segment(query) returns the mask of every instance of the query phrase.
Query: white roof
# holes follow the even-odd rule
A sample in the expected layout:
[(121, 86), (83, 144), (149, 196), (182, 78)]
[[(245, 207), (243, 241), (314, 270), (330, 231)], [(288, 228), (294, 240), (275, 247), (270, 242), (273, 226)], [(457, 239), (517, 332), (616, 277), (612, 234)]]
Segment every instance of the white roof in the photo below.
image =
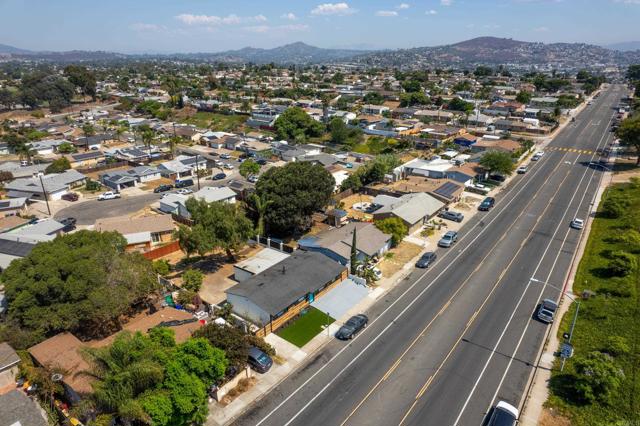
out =
[(236, 264), (235, 267), (251, 273), (255, 275), (265, 270), (287, 258), (290, 255), (270, 248), (265, 248), (253, 256)]
[(439, 210), (444, 207), (444, 203), (432, 196), (426, 193), (414, 193), (410, 194), (406, 194), (399, 198), (397, 202), (385, 205), (373, 214), (387, 213), (389, 212), (400, 218), (410, 224), (415, 224), (423, 218), (432, 216)]
[(149, 232), (140, 232), (138, 233), (127, 234), (123, 236), (126, 238), (128, 244), (136, 244), (145, 243), (151, 241), (151, 233)]
[(223, 201), (236, 196), (236, 193), (231, 189), (227, 187), (205, 187), (200, 190), (194, 193), (194, 196), (199, 199), (209, 202)]

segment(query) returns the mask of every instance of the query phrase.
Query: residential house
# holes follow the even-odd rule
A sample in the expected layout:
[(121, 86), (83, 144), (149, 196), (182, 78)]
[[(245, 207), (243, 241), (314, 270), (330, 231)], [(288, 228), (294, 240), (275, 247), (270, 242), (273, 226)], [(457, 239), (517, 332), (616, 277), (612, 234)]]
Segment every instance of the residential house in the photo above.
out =
[(387, 112), (390, 112), (390, 108), (386, 106), (380, 105), (367, 104), (362, 106), (361, 111), (362, 114), (371, 115), (382, 115)]
[(339, 228), (334, 228), (322, 232), (316, 235), (302, 238), (298, 243), (300, 249), (310, 251), (319, 252), (339, 263), (348, 266), (351, 261), (351, 254), (354, 229), (356, 233), (356, 255), (359, 262), (365, 261), (366, 259), (381, 256), (391, 248), (391, 235), (386, 234), (379, 230), (373, 223), (363, 222), (351, 222)]
[[(2, 342), (0, 345), (0, 384), (3, 388), (9, 383), (15, 383), (15, 379), (18, 374), (18, 364), (22, 361), (15, 351), (7, 342)], [(0, 410), (2, 410), (1, 403), (0, 404)], [(0, 418), (4, 418), (0, 414)]]
[(479, 138), (479, 137), (469, 133), (464, 134), (456, 137), (453, 141), (458, 146), (467, 148), (471, 146), (477, 142)]
[(171, 241), (173, 237), (175, 226), (171, 216), (163, 215), (152, 215), (154, 216), (134, 217), (120, 217), (104, 218), (96, 220), (95, 225), (95, 231), (104, 232), (116, 231), (123, 235), (127, 241), (127, 250), (132, 251), (145, 251), (150, 249), (154, 246)]
[(0, 270), (3, 270), (7, 268), (13, 260), (24, 258), (30, 253), (37, 243), (31, 240), (28, 242), (23, 240), (19, 241), (15, 239), (10, 239), (4, 238), (4, 234), (0, 234)]
[(265, 333), (271, 332), (296, 315), (305, 307), (348, 277), (347, 268), (339, 263), (320, 253), (305, 251), (296, 251), (292, 255), (267, 269), (226, 290), (227, 300), (233, 307), (233, 312), (240, 316), (249, 320), (261, 327), (265, 327)]
[(16, 389), (12, 389), (7, 392), (0, 395), (0, 417), (2, 425), (13, 426), (48, 426), (49, 424), (46, 414), (36, 401), (20, 390)]
[(83, 185), (86, 180), (86, 176), (72, 169), (58, 174), (51, 174), (24, 179), (17, 179), (5, 184), (4, 188), (10, 198), (25, 198), (39, 200), (58, 200), (73, 188)]
[(49, 164), (50, 163), (40, 163), (24, 166), (19, 163), (14, 161), (8, 161), (0, 164), (0, 171), (10, 172), (13, 176), (14, 179), (27, 178), (31, 178), (41, 173), (44, 173)]
[(519, 142), (508, 139), (493, 139), (483, 138), (471, 147), (472, 151), (477, 152), (495, 151), (499, 151), (511, 153), (518, 151), (522, 147)]
[(252, 108), (251, 115), (245, 124), (251, 127), (266, 129), (272, 129), (276, 120), (288, 107), (284, 105), (268, 105), (264, 104)]
[(447, 123), (455, 118), (455, 114), (449, 111), (435, 110), (430, 110), (422, 109), (424, 110), (419, 110), (414, 113), (414, 117), (428, 122)]
[(82, 150), (99, 150), (102, 148), (103, 144), (114, 139), (112, 135), (108, 134), (99, 134), (86, 137), (81, 137), (74, 140), (73, 144), (77, 149)]
[(289, 254), (284, 252), (266, 247), (251, 257), (234, 264), (234, 279), (239, 282), (243, 282), (255, 275), (256, 275), (266, 270), (289, 257)]
[(89, 151), (81, 153), (71, 154), (66, 156), (70, 163), (73, 168), (81, 168), (92, 167), (96, 166), (98, 162), (105, 159), (105, 155), (102, 151), (96, 150), (98, 151)]
[(149, 166), (138, 166), (131, 169), (124, 171), (110, 172), (99, 175), (100, 182), (104, 185), (116, 191), (131, 187), (134, 187), (141, 183), (157, 180), (161, 178), (161, 172), (158, 168)]
[(174, 179), (181, 178), (187, 176), (194, 176), (194, 171), (199, 170), (207, 170), (207, 159), (202, 156), (197, 156), (179, 155), (173, 160), (161, 163), (158, 168), (162, 176)]
[(12, 198), (0, 200), (0, 218), (15, 216), (20, 215), (26, 215), (28, 212), (28, 206), (27, 201), (29, 200), (25, 197), (20, 197), (16, 198)]
[(213, 202), (223, 202), (233, 204), (236, 202), (236, 192), (228, 187), (224, 186), (222, 187), (205, 187), (189, 196), (171, 193), (161, 198), (159, 208), (161, 212), (177, 215), (189, 219), (190, 215), (186, 207), (186, 202), (188, 198), (193, 197), (210, 203)]
[(373, 203), (381, 207), (373, 212), (374, 220), (380, 220), (392, 217), (400, 218), (406, 225), (410, 233), (416, 231), (425, 223), (439, 212), (446, 204), (428, 193), (414, 193), (412, 194), (406, 194), (396, 198), (384, 195), (379, 195), (374, 198)]
[(59, 146), (65, 143), (71, 143), (67, 140), (63, 139), (48, 139), (30, 143), (30, 147), (39, 155), (49, 155), (53, 154), (57, 152)]

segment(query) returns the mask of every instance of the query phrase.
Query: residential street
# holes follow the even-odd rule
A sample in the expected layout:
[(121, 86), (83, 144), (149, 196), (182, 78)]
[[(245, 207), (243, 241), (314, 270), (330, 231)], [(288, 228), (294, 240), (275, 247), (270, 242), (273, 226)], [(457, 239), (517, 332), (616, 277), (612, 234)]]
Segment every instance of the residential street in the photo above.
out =
[[(53, 218), (60, 219), (68, 217), (76, 217), (78, 225), (93, 225), (97, 219), (120, 216), (130, 215), (157, 201), (161, 198), (162, 194), (156, 194), (151, 192), (143, 195), (128, 196), (118, 199), (104, 201), (92, 200), (80, 202), (76, 203), (57, 212)], [(201, 187), (212, 186), (223, 186), (231, 180), (240, 178), (237, 167), (233, 170), (226, 172), (228, 176), (225, 180), (214, 181), (203, 177), (200, 181)], [(197, 192), (197, 183), (191, 188)]]
[(614, 136), (609, 131), (609, 121), (623, 92), (621, 86), (612, 86), (588, 107), (550, 143), (542, 160), (531, 163), (526, 174), (516, 176), (497, 198), (495, 209), (475, 215), (461, 230), (459, 241), (451, 249), (439, 249), (437, 263), (427, 271), (416, 270), (366, 313), (371, 320), (367, 329), (350, 342), (332, 342), (310, 358), (309, 362), (261, 400), (234, 424), (247, 425), (480, 425), (492, 406), (500, 399), (521, 408), (523, 395), (548, 326), (533, 319), (534, 310), (542, 298), (558, 299), (560, 291), (543, 283), (562, 288), (581, 233), (568, 227), (574, 217), (587, 218), (603, 170), (587, 166), (599, 158), (595, 151), (608, 145)]

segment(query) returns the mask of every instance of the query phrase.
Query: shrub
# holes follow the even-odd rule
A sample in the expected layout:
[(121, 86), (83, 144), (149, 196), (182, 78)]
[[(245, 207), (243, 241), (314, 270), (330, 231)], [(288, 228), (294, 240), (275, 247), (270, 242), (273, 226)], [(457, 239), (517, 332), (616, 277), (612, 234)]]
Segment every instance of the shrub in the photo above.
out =
[(101, 186), (101, 184), (100, 183), (89, 178), (88, 178), (86, 182), (85, 187), (87, 191), (96, 191), (100, 190)]
[(577, 375), (574, 384), (574, 389), (576, 393), (584, 402), (589, 403), (599, 402), (605, 404), (610, 402), (612, 394), (620, 385), (622, 381), (623, 375), (622, 371), (614, 364), (612, 356), (596, 351), (590, 353), (585, 357), (576, 359), (575, 366)]
[(204, 276), (202, 272), (196, 269), (188, 269), (182, 274), (182, 278), (183, 282), (182, 288), (194, 292), (198, 292), (201, 288)]
[(613, 356), (617, 356), (626, 354), (630, 352), (630, 348), (625, 338), (621, 336), (610, 336), (607, 340), (605, 346), (604, 351), (609, 354)]
[(198, 296), (196, 292), (186, 289), (182, 289), (178, 294), (177, 298), (177, 302), (181, 305), (184, 305), (193, 304), (197, 296)]
[(249, 334), (245, 336), (247, 341), (251, 346), (254, 346), (261, 350), (270, 356), (275, 356), (276, 354), (275, 348), (274, 348), (262, 338), (254, 335)]
[(171, 268), (170, 265), (167, 260), (160, 259), (162, 260), (153, 261), (153, 271), (162, 276), (165, 276), (169, 274)]
[(629, 202), (615, 195), (611, 195), (606, 198), (602, 205), (602, 212), (606, 217), (614, 219), (619, 218), (624, 215), (625, 211), (629, 204)]
[(632, 254), (622, 251), (613, 251), (606, 256), (610, 258), (607, 268), (611, 276), (616, 276), (623, 277), (628, 275), (633, 269), (635, 265), (635, 260)]

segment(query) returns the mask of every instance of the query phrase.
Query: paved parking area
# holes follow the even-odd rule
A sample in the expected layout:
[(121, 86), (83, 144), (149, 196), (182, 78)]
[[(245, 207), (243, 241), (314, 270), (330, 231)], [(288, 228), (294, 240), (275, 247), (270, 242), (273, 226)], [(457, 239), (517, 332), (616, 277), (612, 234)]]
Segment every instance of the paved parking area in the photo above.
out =
[(350, 279), (347, 279), (332, 289), (322, 297), (312, 303), (311, 305), (322, 312), (327, 313), (333, 318), (338, 319), (345, 315), (346, 312), (368, 295), (371, 290), (364, 285), (361, 285)]

